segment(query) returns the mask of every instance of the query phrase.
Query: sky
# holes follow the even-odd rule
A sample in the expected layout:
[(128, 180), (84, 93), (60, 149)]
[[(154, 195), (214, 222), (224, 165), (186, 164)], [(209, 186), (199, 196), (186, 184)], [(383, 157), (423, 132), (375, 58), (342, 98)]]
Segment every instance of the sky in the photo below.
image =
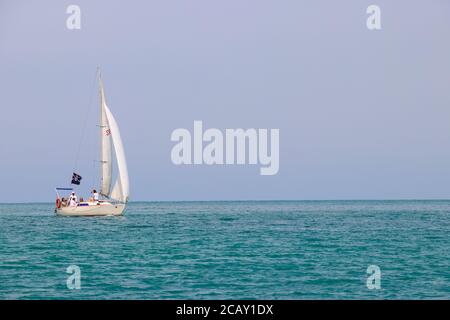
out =
[[(120, 127), (129, 169), (131, 201), (199, 200), (368, 199), (450, 199), (450, 2), (445, 0), (420, 1), (412, 0), (387, 1), (375, 0), (312, 1), (282, 0), (99, 1), (0, 0), (0, 202), (50, 202), (55, 200), (54, 187), (69, 185), (73, 169), (83, 176), (80, 194), (98, 184), (98, 98), (95, 77), (97, 65), (101, 68), (108, 104)], [(278, 174), (266, 177), (259, 174), (260, 165), (174, 165), (171, 160), (171, 133), (179, 127), (193, 131), (194, 120), (202, 120), (204, 128), (253, 128), (280, 129), (280, 165)], [(381, 7), (381, 30), (368, 30), (366, 9), (371, 3)], [(81, 30), (68, 30), (66, 8), (74, 3), (81, 8)]]

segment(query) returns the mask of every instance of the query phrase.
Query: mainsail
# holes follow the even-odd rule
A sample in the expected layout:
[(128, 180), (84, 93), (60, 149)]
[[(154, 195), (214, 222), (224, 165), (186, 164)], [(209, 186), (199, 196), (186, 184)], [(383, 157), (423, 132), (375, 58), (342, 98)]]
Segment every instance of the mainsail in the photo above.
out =
[(111, 132), (109, 127), (107, 118), (105, 108), (107, 108), (106, 103), (104, 92), (103, 84), (101, 78), (99, 79), (100, 85), (100, 127), (100, 133), (101, 157), (100, 161), (101, 175), (101, 184), (100, 193), (105, 196), (109, 197), (111, 189), (112, 167), (112, 161), (111, 138)]
[[(129, 193), (129, 181), (126, 160), (120, 132), (116, 121), (110, 110), (106, 104), (105, 99), (103, 85), (100, 78), (101, 113), (101, 159), (102, 163), (101, 176), (101, 194), (113, 200), (125, 203), (128, 201)], [(115, 158), (116, 158), (118, 171), (117, 177), (112, 190), (111, 191), (112, 169), (112, 149), (111, 144), (114, 148)]]

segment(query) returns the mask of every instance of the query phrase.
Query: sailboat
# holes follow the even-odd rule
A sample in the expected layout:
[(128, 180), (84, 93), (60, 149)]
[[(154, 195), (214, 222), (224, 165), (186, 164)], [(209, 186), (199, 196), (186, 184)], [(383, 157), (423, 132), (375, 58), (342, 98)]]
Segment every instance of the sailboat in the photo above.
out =
[[(122, 141), (118, 125), (106, 102), (103, 84), (100, 74), (99, 77), (100, 109), (100, 168), (100, 196), (98, 200), (92, 198), (87, 201), (76, 202), (72, 205), (68, 202), (66, 198), (62, 198), (60, 194), (63, 191), (69, 191), (74, 188), (56, 188), (57, 199), (55, 211), (57, 215), (66, 216), (89, 216), (122, 215), (127, 205), (129, 194), (129, 181), (127, 165)], [(113, 185), (112, 184), (113, 158), (117, 165), (117, 176)]]

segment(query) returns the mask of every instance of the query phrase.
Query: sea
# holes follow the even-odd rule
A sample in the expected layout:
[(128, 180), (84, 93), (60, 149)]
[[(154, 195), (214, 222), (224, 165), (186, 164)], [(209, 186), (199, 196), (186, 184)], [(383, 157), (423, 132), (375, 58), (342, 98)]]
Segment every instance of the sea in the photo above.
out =
[(0, 299), (354, 299), (450, 299), (450, 201), (236, 201), (214, 202), (130, 202), (123, 217), (57, 217), (52, 203), (0, 204)]

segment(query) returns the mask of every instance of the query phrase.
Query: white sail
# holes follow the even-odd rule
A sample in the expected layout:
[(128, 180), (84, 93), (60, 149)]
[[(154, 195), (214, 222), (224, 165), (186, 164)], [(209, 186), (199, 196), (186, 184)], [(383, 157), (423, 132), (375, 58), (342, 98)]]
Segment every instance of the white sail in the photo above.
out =
[(129, 182), (128, 173), (125, 155), (121, 137), (119, 129), (116, 120), (109, 109), (105, 104), (104, 108), (109, 127), (116, 158), (117, 163), (118, 171), (117, 179), (114, 185), (113, 189), (110, 194), (110, 198), (124, 203), (128, 202), (129, 192)]
[(111, 137), (111, 133), (106, 115), (105, 108), (107, 108), (103, 85), (101, 78), (99, 79), (100, 85), (100, 133), (101, 157), (100, 162), (101, 176), (101, 186), (100, 193), (105, 196), (109, 196), (111, 189), (112, 167), (112, 160)]

